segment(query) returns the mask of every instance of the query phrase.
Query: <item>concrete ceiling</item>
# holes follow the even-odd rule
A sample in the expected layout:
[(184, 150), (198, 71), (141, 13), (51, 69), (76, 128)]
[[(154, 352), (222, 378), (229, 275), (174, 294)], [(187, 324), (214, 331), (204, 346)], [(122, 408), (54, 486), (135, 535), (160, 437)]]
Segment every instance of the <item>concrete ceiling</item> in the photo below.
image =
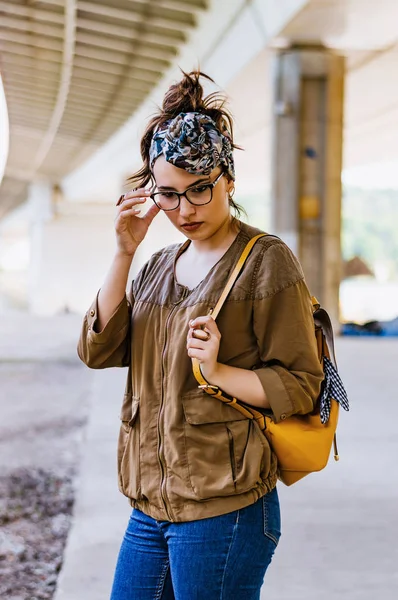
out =
[(4, 178), (0, 190), (0, 217), (25, 199), (28, 182), (41, 177), (57, 182), (92, 154), (121, 127), (148, 95), (172, 63), (197, 21), (197, 14), (208, 6), (206, 0), (65, 0), (0, 0), (0, 66), (8, 107), (10, 126), (10, 150)]
[[(380, 0), (376, 3), (368, 0), (311, 0), (279, 33), (277, 37), (240, 73), (227, 86), (237, 127), (237, 143), (245, 147), (245, 153), (236, 152), (237, 171), (240, 175), (237, 187), (237, 192), (254, 194), (259, 189), (268, 189), (271, 178), (270, 172), (271, 164), (272, 97), (271, 80), (273, 47), (287, 47), (293, 44), (314, 44), (332, 48), (346, 57), (344, 152), (344, 168), (349, 169), (353, 167), (398, 161), (398, 51), (398, 0)], [(250, 98), (250, 110), (248, 110), (248, 98)]]
[(345, 102), (345, 166), (349, 167), (398, 159), (398, 148), (396, 142), (398, 131), (398, 79), (396, 75), (398, 66), (398, 0), (310, 0), (305, 6), (286, 26), (280, 33), (280, 39), (288, 43), (317, 43), (336, 50), (347, 57), (346, 97)]
[[(41, 177), (57, 182), (77, 168), (125, 123), (149, 95), (172, 63), (208, 4), (207, 0), (27, 0), (0, 0), (0, 67), (8, 103), (11, 131), (10, 155), (0, 193), (0, 217), (26, 197), (27, 182)], [(396, 75), (398, 63), (398, 0), (310, 0), (269, 43), (270, 47), (298, 43), (315, 43), (336, 49), (347, 57), (345, 116), (345, 167), (398, 158), (398, 79)], [(270, 50), (268, 46), (227, 85), (237, 122), (237, 141), (247, 148), (246, 152), (237, 154), (237, 166), (244, 175), (243, 184), (264, 187), (269, 184), (269, 146), (271, 113)], [(247, 98), (252, 106), (247, 111)]]
[[(398, 67), (398, 46), (394, 45), (376, 52), (346, 51), (346, 73), (344, 110), (345, 114), (344, 139), (344, 168), (398, 161), (398, 79), (396, 75)], [(253, 192), (259, 185), (263, 188), (269, 186), (270, 176), (272, 113), (272, 103), (271, 76), (273, 51), (266, 48), (236, 77), (229, 83), (227, 90), (236, 124), (236, 141), (246, 149), (244, 153), (236, 152), (237, 169), (243, 174), (244, 188)], [(248, 98), (250, 98), (250, 110), (248, 110)]]
[(287, 38), (296, 42), (317, 43), (342, 50), (375, 50), (384, 48), (395, 42), (397, 37), (398, 4), (396, 0), (347, 0), (310, 0), (280, 32), (280, 38)]

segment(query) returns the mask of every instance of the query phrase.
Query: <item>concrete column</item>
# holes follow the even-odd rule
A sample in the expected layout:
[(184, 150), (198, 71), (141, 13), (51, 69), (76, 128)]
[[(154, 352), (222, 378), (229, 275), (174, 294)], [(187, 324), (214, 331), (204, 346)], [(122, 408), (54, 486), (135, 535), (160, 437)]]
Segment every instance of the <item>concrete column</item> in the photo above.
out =
[[(91, 303), (97, 291), (102, 284), (116, 249), (114, 222), (116, 212), (115, 203), (75, 202), (65, 201), (59, 188), (47, 182), (31, 183), (29, 198), (31, 219), (30, 228), (30, 263), (28, 277), (28, 303), (30, 311), (39, 315), (50, 315), (67, 311), (83, 313)], [(160, 214), (155, 219), (144, 241), (140, 246), (132, 265), (130, 278), (134, 277), (138, 271), (151, 254), (166, 245), (186, 239), (177, 233), (164, 214)]]
[(344, 58), (322, 48), (295, 48), (279, 53), (274, 60), (273, 143), (272, 162), (272, 209), (273, 231), (285, 241), (300, 259), (311, 294), (316, 296), (327, 310), (336, 326), (339, 320), (339, 287), (341, 276), (341, 255), (340, 240), (341, 218), (341, 179), (343, 130)]
[(31, 184), (29, 195), (31, 221), (30, 228), (30, 263), (28, 277), (28, 303), (30, 311), (39, 315), (49, 315), (69, 311), (81, 313), (88, 307), (102, 283), (115, 250), (114, 221), (114, 206), (95, 203), (71, 203), (63, 201), (60, 189), (47, 182)]
[(44, 233), (46, 225), (53, 218), (52, 193), (52, 186), (48, 181), (32, 182), (29, 187), (28, 200), (30, 219), (30, 258), (27, 276), (28, 305), (30, 310), (35, 313), (43, 313), (42, 304), (44, 294), (42, 278), (42, 265), (44, 258), (43, 254), (44, 250)]

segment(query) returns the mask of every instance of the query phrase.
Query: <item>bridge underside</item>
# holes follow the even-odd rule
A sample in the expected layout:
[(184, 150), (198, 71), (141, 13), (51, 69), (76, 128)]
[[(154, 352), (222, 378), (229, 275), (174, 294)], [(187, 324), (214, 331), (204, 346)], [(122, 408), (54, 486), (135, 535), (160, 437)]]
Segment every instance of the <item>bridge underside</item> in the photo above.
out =
[(0, 5), (0, 71), (3, 79), (10, 121), (10, 150), (4, 179), (0, 191), (0, 217), (26, 198), (28, 181), (41, 178), (56, 182), (79, 166), (99, 148), (124, 124), (146, 98), (176, 58), (181, 46), (185, 44), (192, 29), (196, 27), (198, 15), (207, 8), (205, 0), (162, 0), (155, 2), (148, 0), (1, 0)]

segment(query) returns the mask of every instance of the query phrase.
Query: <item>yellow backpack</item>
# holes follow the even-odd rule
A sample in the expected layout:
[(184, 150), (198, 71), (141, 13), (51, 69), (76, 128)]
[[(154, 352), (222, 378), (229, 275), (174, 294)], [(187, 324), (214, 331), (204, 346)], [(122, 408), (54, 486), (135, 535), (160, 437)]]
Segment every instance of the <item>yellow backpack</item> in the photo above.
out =
[[(313, 297), (314, 332), (317, 342), (319, 360), (323, 365), (325, 375), (320, 394), (313, 412), (305, 415), (294, 415), (278, 423), (274, 422), (268, 411), (262, 411), (239, 400), (215, 386), (210, 385), (203, 376), (198, 359), (192, 359), (193, 372), (201, 390), (238, 410), (248, 418), (256, 421), (269, 442), (278, 459), (278, 478), (287, 485), (291, 485), (310, 473), (322, 470), (327, 464), (333, 443), (335, 460), (339, 459), (337, 450), (336, 433), (340, 404), (348, 411), (348, 399), (342, 382), (338, 374), (335, 357), (332, 325), (327, 312), (321, 308), (317, 300)], [(256, 241), (268, 234), (261, 234), (251, 239), (245, 248), (220, 297), (215, 308), (210, 313), (215, 320), (223, 305)]]

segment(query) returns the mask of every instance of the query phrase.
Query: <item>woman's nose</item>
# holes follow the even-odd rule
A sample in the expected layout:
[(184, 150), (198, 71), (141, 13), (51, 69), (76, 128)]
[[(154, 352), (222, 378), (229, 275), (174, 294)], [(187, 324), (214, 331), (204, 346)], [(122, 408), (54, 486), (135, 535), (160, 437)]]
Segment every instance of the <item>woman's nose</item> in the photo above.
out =
[(181, 196), (180, 201), (180, 205), (179, 210), (180, 208), (180, 214), (187, 215), (191, 215), (195, 213), (195, 207), (187, 200), (185, 196)]

